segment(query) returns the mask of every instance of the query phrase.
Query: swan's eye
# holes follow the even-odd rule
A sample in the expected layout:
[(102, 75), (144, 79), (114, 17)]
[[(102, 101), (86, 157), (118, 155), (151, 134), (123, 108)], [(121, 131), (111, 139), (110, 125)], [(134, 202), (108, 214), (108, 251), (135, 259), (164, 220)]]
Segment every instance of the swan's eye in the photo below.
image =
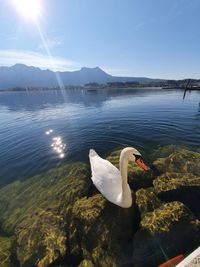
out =
[(142, 156), (133, 154), (135, 157), (135, 161), (139, 160), (142, 161), (143, 161), (143, 160)]

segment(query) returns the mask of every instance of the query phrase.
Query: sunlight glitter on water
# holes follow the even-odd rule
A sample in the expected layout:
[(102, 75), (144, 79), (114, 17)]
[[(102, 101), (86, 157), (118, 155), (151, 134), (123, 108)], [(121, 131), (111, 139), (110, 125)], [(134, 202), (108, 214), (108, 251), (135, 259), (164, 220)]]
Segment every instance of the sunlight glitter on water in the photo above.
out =
[(52, 142), (51, 146), (56, 153), (58, 154), (59, 158), (63, 158), (65, 157), (65, 153), (64, 152), (66, 147), (66, 143), (65, 145), (61, 137), (59, 136), (57, 137), (53, 137), (52, 140), (54, 142)]
[[(59, 158), (61, 158), (61, 159), (65, 157), (65, 153), (64, 153), (66, 146), (66, 144), (65, 144), (60, 136), (55, 137), (57, 136), (54, 137), (52, 138), (52, 142), (50, 146), (51, 146), (55, 153), (58, 154)], [(49, 129), (46, 131), (45, 132), (46, 135), (51, 135), (49, 134), (53, 133), (54, 130), (53, 129)]]
[(52, 133), (53, 131), (53, 129), (50, 129), (46, 131), (45, 134), (48, 135)]

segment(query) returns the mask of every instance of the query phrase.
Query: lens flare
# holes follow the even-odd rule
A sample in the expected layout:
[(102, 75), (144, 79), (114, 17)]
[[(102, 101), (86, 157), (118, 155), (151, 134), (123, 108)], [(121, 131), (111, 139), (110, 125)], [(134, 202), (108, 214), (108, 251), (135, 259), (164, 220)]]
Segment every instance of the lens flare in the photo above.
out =
[[(47, 42), (45, 36), (42, 31), (39, 21), (39, 17), (41, 17), (42, 9), (42, 1), (44, 4), (44, 0), (11, 0), (17, 12), (21, 16), (33, 22), (37, 28), (43, 45), (49, 58), (53, 69), (55, 69), (56, 66), (52, 55)], [(56, 79), (59, 87), (60, 88), (64, 98), (67, 98), (66, 93), (64, 89), (64, 85), (60, 76), (58, 72), (55, 72)]]
[(27, 19), (33, 20), (36, 21), (39, 17), (41, 14), (41, 0), (13, 0), (13, 3), (15, 7), (17, 12), (22, 16)]

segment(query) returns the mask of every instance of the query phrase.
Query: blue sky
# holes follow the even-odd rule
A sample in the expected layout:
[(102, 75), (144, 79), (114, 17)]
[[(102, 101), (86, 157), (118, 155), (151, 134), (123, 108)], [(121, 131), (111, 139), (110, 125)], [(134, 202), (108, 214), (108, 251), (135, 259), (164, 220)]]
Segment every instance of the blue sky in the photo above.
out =
[(98, 66), (112, 75), (129, 76), (142, 76), (158, 78), (170, 78), (174, 79), (185, 78), (200, 78), (200, 0), (96, 0), (38, 0), (41, 7), (40, 17), (35, 22), (17, 12), (12, 0), (0, 0), (0, 66), (10, 66), (18, 62), (45, 68), (63, 71), (68, 70), (77, 70), (84, 66), (91, 67)]

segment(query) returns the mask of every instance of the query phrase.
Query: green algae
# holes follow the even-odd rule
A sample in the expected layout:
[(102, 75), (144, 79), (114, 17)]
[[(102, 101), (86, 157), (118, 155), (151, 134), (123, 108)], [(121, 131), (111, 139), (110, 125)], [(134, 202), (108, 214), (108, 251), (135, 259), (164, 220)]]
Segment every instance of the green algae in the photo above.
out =
[(51, 170), (44, 174), (32, 178), (26, 181), (14, 183), (5, 187), (0, 190), (0, 211), (1, 225), (4, 231), (11, 233), (15, 232), (15, 238), (14, 245), (16, 248), (13, 257), (20, 261), (22, 266), (36, 265), (40, 267), (46, 266), (53, 262), (58, 258), (63, 257), (66, 253), (67, 249), (66, 244), (66, 221), (65, 217), (70, 206), (78, 199), (87, 194), (90, 184), (88, 176), (88, 167), (84, 164), (78, 162), (73, 164), (67, 164), (57, 169)]
[(189, 173), (190, 173), (194, 175), (199, 176), (200, 162), (200, 153), (187, 150), (188, 149), (181, 149), (179, 148), (167, 157), (157, 159), (154, 163), (161, 173), (170, 172)]
[(161, 174), (154, 179), (153, 184), (156, 193), (162, 201), (168, 201), (166, 202), (175, 201), (179, 201), (183, 203), (199, 218), (200, 214), (200, 210), (196, 204), (199, 202), (200, 178), (199, 172), (200, 164), (200, 153), (195, 152), (184, 149), (179, 148), (175, 152), (171, 154), (167, 157), (158, 159), (154, 162), (155, 166), (160, 169)]
[(153, 182), (154, 187), (157, 194), (168, 191), (173, 190), (175, 190), (181, 187), (188, 187), (186, 186), (195, 187), (200, 187), (200, 177), (194, 175), (190, 173), (182, 173), (166, 172), (166, 173), (156, 178)]
[(151, 188), (143, 189), (143, 188), (138, 190), (136, 193), (136, 202), (140, 211), (142, 217), (148, 212), (154, 211), (156, 208), (160, 207), (162, 203), (161, 201), (156, 195), (155, 191), (153, 187), (149, 187)]
[(11, 265), (10, 259), (11, 253), (10, 248), (11, 250), (11, 243), (12, 239), (7, 237), (0, 237), (0, 267), (7, 267)]
[(187, 220), (189, 224), (197, 225), (195, 226), (198, 227), (199, 223), (193, 215), (182, 203), (178, 202), (172, 202), (168, 203), (163, 204), (152, 212), (146, 213), (141, 222), (141, 228), (146, 229), (152, 233), (166, 232), (170, 231), (170, 228), (177, 222), (181, 220), (179, 219)]
[[(17, 225), (28, 216), (36, 212), (40, 208), (44, 209), (50, 205), (53, 209), (54, 204), (56, 209), (59, 204), (66, 206), (72, 203), (74, 199), (77, 199), (81, 196), (86, 195), (89, 185), (88, 166), (82, 163), (75, 163), (71, 164), (67, 164), (59, 168), (50, 170), (46, 173), (36, 176), (25, 181), (18, 181), (0, 189), (0, 224), (4, 231), (11, 233), (13, 233)], [(62, 202), (64, 198), (66, 202)]]
[(150, 267), (154, 267), (177, 255), (181, 253), (185, 255), (189, 253), (193, 250), (199, 245), (200, 241), (200, 227), (199, 221), (187, 207), (183, 203), (176, 201), (167, 203), (163, 203), (157, 208), (152, 211), (146, 212), (141, 219), (139, 229), (136, 233), (133, 239), (133, 253), (132, 260), (133, 258), (134, 267), (142, 267), (146, 266)]
[(160, 146), (155, 149), (151, 154), (151, 159), (154, 160), (158, 159), (159, 158), (166, 158), (168, 157), (175, 152), (180, 151), (184, 149), (188, 149), (187, 148), (183, 146), (178, 146), (173, 144), (169, 144), (171, 145)]
[(89, 260), (83, 260), (79, 265), (78, 267), (95, 267), (95, 265)]
[(50, 210), (47, 211), (43, 210), (39, 210), (36, 215), (31, 216), (27, 218), (17, 227), (15, 235), (16, 255), (22, 266), (31, 266), (33, 262), (39, 267), (46, 266), (53, 262), (58, 258), (63, 257), (66, 253), (66, 249), (65, 242), (66, 244), (65, 225), (64, 218), (58, 214), (56, 214)]
[[(137, 245), (145, 240), (150, 241), (145, 244), (147, 249), (151, 242), (158, 237), (164, 249), (169, 250), (167, 240), (176, 233), (177, 239), (171, 247), (169, 255), (173, 254), (176, 250), (175, 246), (180, 249), (181, 244), (185, 252), (199, 242), (199, 221), (190, 210), (190, 205), (184, 205), (177, 194), (174, 199), (170, 194), (169, 199), (164, 199), (166, 192), (176, 191), (181, 188), (197, 188), (199, 184), (198, 170), (200, 162), (200, 154), (177, 146), (166, 146), (154, 152), (154, 165), (159, 171), (159, 175), (151, 171), (145, 172), (132, 162), (129, 166), (128, 173), (130, 186), (135, 194), (135, 202), (131, 209), (123, 209), (110, 203), (95, 190), (91, 190), (90, 174), (88, 165), (81, 163), (64, 164), (63, 166), (33, 177), (26, 181), (15, 182), (0, 189), (0, 223), (2, 230), (15, 236), (13, 239), (5, 238), (7, 242), (3, 243), (5, 259), (3, 267), (11, 267), (10, 257), (19, 262), (21, 267), (35, 266), (40, 267), (54, 266), (103, 267), (116, 267), (120, 265), (132, 264), (130, 248), (134, 241), (133, 252), (134, 265), (137, 267), (137, 255), (143, 254), (143, 248)], [(116, 149), (106, 158), (119, 168), (119, 157), (121, 149)], [(195, 236), (196, 242), (183, 243), (181, 238), (187, 238)], [(135, 212), (136, 204), (141, 217), (139, 226), (135, 227), (139, 218)], [(182, 237), (183, 229), (187, 229), (187, 233)], [(184, 201), (186, 195), (185, 191), (181, 194)], [(157, 264), (164, 259), (159, 257)], [(182, 241), (177, 242), (178, 238)]]
[[(124, 247), (126, 246), (127, 240), (129, 240), (132, 230), (132, 220), (129, 219), (132, 213), (132, 209), (124, 210), (114, 205), (109, 203), (104, 199), (102, 195), (98, 194), (87, 198), (89, 199), (83, 198), (76, 201), (72, 210), (72, 217), (73, 219), (72, 224), (75, 229), (73, 232), (78, 240), (79, 244), (82, 251), (82, 257), (97, 266), (107, 267), (112, 266), (118, 266), (118, 264), (125, 260)], [(125, 220), (124, 222), (121, 220)]]
[(105, 207), (106, 201), (100, 194), (98, 194), (94, 196), (89, 198), (83, 197), (85, 198), (80, 199), (75, 202), (72, 210), (74, 217), (79, 219), (86, 224), (88, 223), (90, 224), (94, 222), (100, 216), (102, 211)]

